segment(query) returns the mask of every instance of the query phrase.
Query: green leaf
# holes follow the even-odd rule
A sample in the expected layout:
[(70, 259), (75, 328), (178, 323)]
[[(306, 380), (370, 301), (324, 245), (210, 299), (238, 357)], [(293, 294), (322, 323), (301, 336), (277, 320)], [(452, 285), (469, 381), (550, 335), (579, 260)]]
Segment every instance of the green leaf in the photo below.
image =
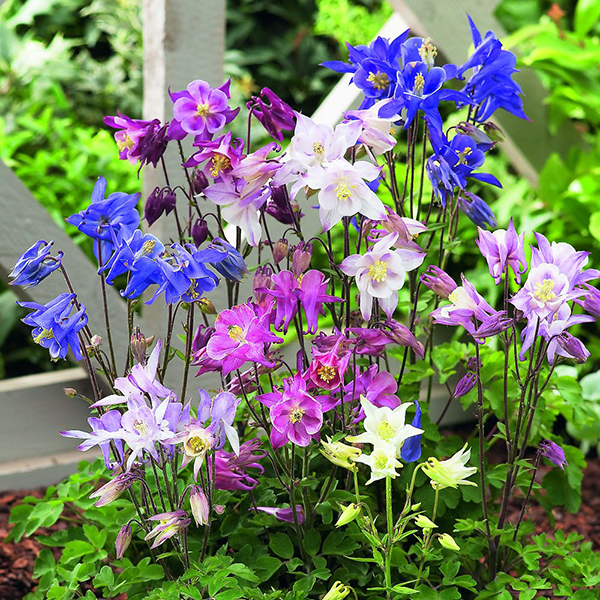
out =
[(107, 538), (107, 531), (104, 529), (100, 530), (96, 527), (92, 525), (84, 524), (83, 529), (85, 536), (96, 549), (103, 549)]
[(579, 0), (576, 5), (574, 19), (574, 28), (577, 35), (582, 38), (590, 31), (600, 16), (600, 0)]
[(283, 533), (277, 533), (270, 537), (269, 546), (274, 553), (278, 556), (285, 559), (291, 559), (294, 554), (294, 548), (292, 543), (288, 535)]
[(106, 587), (110, 589), (114, 586), (114, 574), (111, 568), (105, 565), (101, 569), (97, 576), (94, 578), (93, 583), (95, 587)]
[(94, 554), (97, 550), (88, 542), (80, 540), (76, 540), (67, 543), (60, 559), (61, 563), (67, 563), (73, 560), (89, 554)]
[(306, 553), (310, 556), (316, 556), (319, 550), (321, 543), (321, 536), (319, 532), (315, 529), (310, 529), (306, 534), (304, 540), (304, 546)]

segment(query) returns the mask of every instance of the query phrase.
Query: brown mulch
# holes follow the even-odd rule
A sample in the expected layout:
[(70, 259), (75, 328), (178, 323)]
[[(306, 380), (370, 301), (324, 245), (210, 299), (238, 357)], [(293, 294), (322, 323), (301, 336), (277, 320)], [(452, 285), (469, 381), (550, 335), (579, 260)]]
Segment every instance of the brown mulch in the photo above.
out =
[[(12, 491), (0, 493), (0, 600), (21, 600), (28, 593), (35, 589), (35, 583), (32, 579), (34, 562), (43, 546), (31, 538), (25, 538), (16, 544), (5, 541), (11, 526), (8, 521), (11, 508), (27, 495), (43, 496), (43, 490), (29, 490), (25, 491)], [(576, 531), (592, 542), (595, 550), (600, 552), (600, 460), (595, 458), (588, 461), (588, 466), (585, 472), (582, 487), (582, 502), (579, 512), (574, 515), (560, 509), (554, 509), (553, 515), (555, 522), (552, 526), (542, 507), (533, 501), (526, 517), (535, 523), (535, 533), (545, 532), (551, 534), (558, 529), (563, 530), (566, 534)], [(516, 522), (522, 505), (516, 500), (511, 506), (509, 520)], [(52, 527), (39, 531), (46, 535), (64, 528), (66, 524), (59, 521)], [(548, 469), (540, 469), (540, 479)]]

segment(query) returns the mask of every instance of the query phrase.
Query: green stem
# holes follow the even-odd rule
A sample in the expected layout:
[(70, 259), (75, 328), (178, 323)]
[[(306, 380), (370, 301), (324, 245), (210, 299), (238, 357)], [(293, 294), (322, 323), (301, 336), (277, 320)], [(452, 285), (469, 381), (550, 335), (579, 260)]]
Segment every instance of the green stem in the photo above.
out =
[(385, 580), (386, 594), (388, 599), (392, 599), (391, 590), (392, 587), (391, 582), (391, 561), (393, 533), (392, 493), (392, 477), (386, 477), (386, 503), (387, 525), (387, 548), (385, 566)]

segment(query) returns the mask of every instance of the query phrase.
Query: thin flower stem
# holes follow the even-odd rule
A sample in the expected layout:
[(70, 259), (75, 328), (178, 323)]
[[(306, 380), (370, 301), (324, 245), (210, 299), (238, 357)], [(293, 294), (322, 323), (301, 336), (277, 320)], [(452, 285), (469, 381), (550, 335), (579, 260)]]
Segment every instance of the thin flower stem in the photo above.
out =
[(186, 340), (184, 364), (183, 374), (182, 389), (180, 399), (185, 405), (185, 397), (187, 389), (188, 377), (191, 360), (192, 343), (194, 335), (194, 312), (195, 304), (193, 301), (189, 306), (187, 315), (186, 334)]
[(387, 546), (386, 550), (385, 569), (385, 579), (386, 595), (388, 599), (392, 599), (391, 567), (391, 558), (393, 546), (393, 532), (394, 530), (392, 504), (392, 477), (386, 477), (386, 506), (387, 528), (387, 538), (386, 542)]
[[(111, 373), (114, 379), (116, 372), (116, 363), (113, 343), (110, 325), (110, 319), (108, 309), (108, 304), (106, 290), (105, 274), (100, 273), (101, 291), (105, 324), (110, 355), (110, 363)], [(102, 269), (103, 265), (102, 254), (102, 248), (100, 239), (97, 240), (98, 261), (99, 269)]]

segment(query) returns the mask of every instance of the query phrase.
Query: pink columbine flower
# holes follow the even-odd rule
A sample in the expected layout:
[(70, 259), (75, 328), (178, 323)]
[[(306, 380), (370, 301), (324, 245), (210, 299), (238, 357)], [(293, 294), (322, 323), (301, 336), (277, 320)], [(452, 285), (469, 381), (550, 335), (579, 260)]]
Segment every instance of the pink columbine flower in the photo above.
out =
[(392, 250), (399, 234), (393, 233), (380, 240), (368, 251), (363, 255), (357, 254), (349, 256), (341, 263), (340, 268), (345, 274), (355, 277), (360, 296), (360, 309), (364, 320), (368, 321), (371, 316), (374, 297), (378, 300), (379, 305), (390, 319), (398, 303), (398, 291), (403, 287), (407, 272), (418, 268), (422, 263), (425, 257), (424, 253), (408, 250), (403, 248)]
[[(237, 456), (233, 453), (229, 453), (223, 450), (217, 451), (215, 457), (215, 475), (214, 479), (216, 489), (225, 490), (231, 490), (248, 491), (254, 489), (258, 483), (257, 479), (248, 473), (247, 469), (255, 469), (258, 475), (264, 473), (264, 468), (258, 461), (266, 456), (267, 452), (261, 449), (261, 442), (256, 438), (243, 443)], [(209, 468), (212, 469), (212, 464), (209, 464)]]
[(152, 549), (156, 548), (172, 537), (178, 534), (179, 532), (188, 527), (191, 521), (186, 511), (182, 510), (178, 510), (170, 512), (162, 513), (153, 516), (148, 519), (150, 521), (158, 521), (155, 527), (144, 537), (145, 541), (155, 538), (151, 546)]
[(239, 108), (234, 110), (228, 108), (230, 80), (218, 88), (211, 88), (207, 82), (202, 80), (195, 80), (188, 84), (187, 89), (179, 92), (170, 92), (171, 99), (174, 103), (173, 109), (174, 119), (186, 133), (194, 135), (211, 135), (223, 128), (226, 124), (232, 121), (239, 112)]
[(223, 374), (226, 375), (239, 368), (248, 361), (253, 361), (266, 366), (273, 366), (272, 362), (267, 357), (265, 353), (265, 344), (280, 343), (284, 341), (270, 332), (268, 322), (269, 316), (267, 312), (258, 317), (254, 310), (245, 303), (219, 313), (215, 322), (215, 333), (206, 346), (206, 353), (211, 360), (222, 361)]
[(326, 352), (320, 352), (315, 348), (313, 348), (313, 357), (306, 374), (307, 378), (311, 381), (314, 386), (327, 390), (334, 390), (343, 385), (344, 379), (344, 375), (348, 367), (352, 355), (345, 349), (342, 343), (344, 338), (340, 337), (337, 342), (331, 349)]
[(235, 166), (239, 164), (242, 158), (243, 140), (237, 138), (232, 142), (232, 132), (228, 132), (214, 140), (199, 140), (194, 145), (200, 147), (200, 150), (194, 154), (185, 162), (183, 166), (188, 167), (195, 167), (207, 162), (202, 170), (206, 176), (210, 176), (215, 179), (221, 178), (223, 174), (230, 173)]
[(278, 448), (286, 444), (288, 440), (297, 445), (304, 447), (308, 446), (312, 438), (320, 431), (323, 420), (323, 411), (320, 403), (307, 391), (305, 379), (298, 372), (295, 377), (283, 380), (283, 391), (278, 391), (261, 395), (256, 398), (269, 408), (271, 421), (273, 426), (270, 437), (273, 447)]
[(496, 284), (500, 283), (502, 275), (507, 268), (512, 269), (516, 282), (521, 284), (521, 276), (527, 269), (527, 264), (524, 252), (524, 233), (517, 235), (512, 218), (507, 229), (497, 229), (492, 232), (478, 227), (479, 237), (476, 241), (480, 251), (488, 263), (490, 275), (494, 278)]
[(396, 380), (391, 374), (385, 371), (378, 372), (377, 364), (373, 364), (361, 374), (358, 368), (356, 371), (355, 376), (344, 388), (344, 402), (359, 400), (361, 396), (365, 397), (371, 404), (377, 407), (381, 407), (386, 406), (393, 409), (400, 405), (400, 401), (396, 394), (398, 387)]

